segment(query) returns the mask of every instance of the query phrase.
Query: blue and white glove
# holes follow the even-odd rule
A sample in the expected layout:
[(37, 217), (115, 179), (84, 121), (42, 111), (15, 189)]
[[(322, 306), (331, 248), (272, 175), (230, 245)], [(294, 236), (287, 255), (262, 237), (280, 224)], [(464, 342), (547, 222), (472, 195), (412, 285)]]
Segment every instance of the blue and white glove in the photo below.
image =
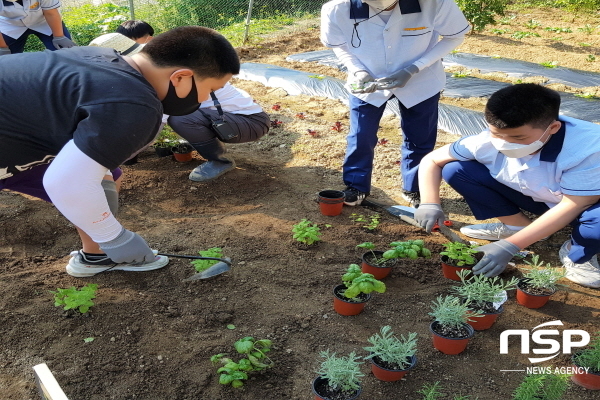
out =
[(483, 258), (474, 266), (472, 270), (474, 274), (483, 274), (487, 277), (493, 277), (498, 275), (504, 271), (508, 263), (512, 258), (516, 254), (520, 251), (519, 247), (503, 239), (499, 241), (475, 248), (479, 252), (483, 252), (484, 254)]
[(405, 86), (412, 76), (419, 72), (418, 67), (413, 64), (387, 77), (380, 78), (376, 80), (377, 86), (377, 90), (383, 90), (397, 88), (401, 88)]
[(58, 37), (53, 37), (52, 42), (56, 49), (61, 50), (59, 49), (67, 48), (71, 48), (77, 46), (73, 41), (65, 36), (60, 36)]
[(362, 70), (356, 72), (353, 74), (349, 74), (348, 80), (348, 84), (351, 88), (351, 92), (355, 94), (366, 93), (372, 93), (376, 90), (376, 86), (374, 78), (366, 71)]
[(415, 212), (414, 217), (415, 221), (430, 234), (435, 224), (445, 220), (445, 215), (442, 209), (440, 204), (434, 203), (422, 203)]
[(99, 244), (101, 249), (105, 252), (110, 259), (116, 263), (139, 264), (147, 262), (153, 262), (155, 259), (155, 255), (142, 237), (135, 233), (125, 229), (113, 240)]

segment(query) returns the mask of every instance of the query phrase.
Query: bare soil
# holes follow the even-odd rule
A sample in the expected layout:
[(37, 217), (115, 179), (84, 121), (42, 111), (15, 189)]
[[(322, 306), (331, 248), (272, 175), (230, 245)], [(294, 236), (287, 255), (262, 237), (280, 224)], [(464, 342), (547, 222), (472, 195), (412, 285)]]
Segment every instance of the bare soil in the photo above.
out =
[[(367, 338), (389, 323), (397, 334), (418, 333), (417, 365), (402, 381), (391, 383), (376, 381), (365, 362), (362, 400), (421, 399), (416, 392), (425, 383), (441, 382), (447, 400), (460, 393), (482, 399), (508, 399), (526, 374), (499, 370), (522, 370), (533, 365), (519, 351), (519, 342), (511, 339), (510, 354), (499, 355), (499, 334), (506, 329), (530, 329), (546, 321), (561, 320), (565, 329), (582, 329), (592, 333), (600, 331), (600, 292), (565, 281), (568, 287), (555, 293), (545, 307), (533, 311), (517, 304), (512, 291), (499, 319), (490, 330), (477, 332), (464, 353), (454, 356), (443, 355), (431, 346), (430, 303), (457, 283), (442, 277), (439, 255), (446, 237), (425, 233), (386, 214), (376, 231), (367, 231), (349, 217), (353, 212), (370, 216), (376, 211), (358, 207), (345, 207), (340, 217), (321, 216), (315, 197), (320, 190), (342, 188), (341, 169), (348, 123), (347, 109), (337, 101), (316, 97), (296, 96), (252, 82), (235, 80), (234, 84), (250, 92), (260, 105), (283, 124), (258, 142), (228, 146), (237, 169), (208, 184), (189, 182), (187, 173), (202, 160), (197, 156), (188, 164), (156, 156), (150, 149), (141, 154), (137, 165), (125, 166), (119, 220), (162, 252), (191, 255), (217, 245), (235, 262), (232, 271), (208, 281), (181, 282), (195, 272), (187, 260), (174, 259), (162, 270), (144, 273), (108, 272), (81, 280), (64, 273), (70, 252), (80, 247), (74, 228), (51, 205), (8, 192), (0, 192), (0, 398), (8, 400), (38, 399), (31, 367), (46, 362), (70, 399), (222, 399), (312, 399), (311, 382), (319, 362), (319, 352), (326, 349), (345, 355), (354, 350), (366, 356)], [(487, 32), (471, 35), (459, 50), (538, 62), (556, 60), (563, 66), (600, 72), (600, 62), (584, 61), (588, 54), (599, 56), (600, 35), (577, 31), (586, 24), (599, 25), (598, 17), (572, 16), (556, 10), (521, 11), (510, 23), (512, 31), (528, 30), (520, 25), (531, 19), (541, 21), (540, 36), (518, 40)], [(345, 318), (333, 312), (333, 289), (350, 263), (358, 263), (362, 252), (354, 246), (367, 240), (385, 251), (391, 241), (422, 239), (433, 253), (432, 259), (402, 260), (385, 280), (388, 292), (374, 295), (360, 315)], [(244, 336), (273, 340), (275, 368), (252, 376), (241, 390), (221, 385), (209, 356), (219, 353), (234, 355), (233, 343)], [(285, 55), (322, 48), (316, 24), (240, 48), (243, 61), (269, 63), (344, 78), (338, 71), (311, 63), (286, 63)], [(382, 122), (381, 136), (389, 142), (377, 147), (373, 199), (386, 204), (406, 204), (400, 199), (398, 169), (398, 121), (391, 117)], [(96, 304), (87, 315), (69, 317), (53, 304), (51, 290), (88, 284), (99, 284)], [(322, 240), (312, 247), (298, 246), (292, 239), (291, 227), (305, 217), (321, 226)], [(445, 186), (443, 206), (455, 223), (452, 229), (475, 222), (461, 198)], [(570, 232), (566, 229), (528, 249), (555, 266), (559, 265), (557, 251)], [(565, 398), (572, 400), (597, 400), (598, 394), (573, 385)], [(570, 26), (574, 33), (561, 33), (562, 42), (551, 39), (558, 35), (541, 28)], [(570, 366), (569, 355), (561, 354), (542, 366)], [(523, 262), (517, 261), (502, 276), (519, 276)], [(485, 99), (465, 99), (460, 104), (477, 109)], [(439, 145), (457, 139), (440, 131)], [(330, 129), (337, 120), (342, 123), (341, 133)], [(308, 129), (318, 132), (317, 138), (308, 134)]]

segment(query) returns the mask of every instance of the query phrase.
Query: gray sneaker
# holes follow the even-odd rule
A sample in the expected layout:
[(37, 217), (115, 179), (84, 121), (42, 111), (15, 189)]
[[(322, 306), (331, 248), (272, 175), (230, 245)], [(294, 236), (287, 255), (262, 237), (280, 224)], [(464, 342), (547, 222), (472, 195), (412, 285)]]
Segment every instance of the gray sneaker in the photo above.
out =
[(570, 260), (568, 256), (570, 249), (570, 240), (567, 240), (562, 246), (559, 251), (559, 257), (566, 270), (566, 278), (573, 282), (577, 283), (582, 286), (593, 288), (600, 288), (600, 265), (598, 264), (597, 255), (595, 255), (588, 261), (581, 264), (577, 264)]
[(88, 259), (81, 250), (71, 252), (71, 258), (65, 269), (69, 275), (76, 277), (91, 277), (101, 272), (118, 270), (125, 271), (138, 271), (136, 272), (155, 270), (163, 267), (167, 265), (169, 261), (168, 257), (157, 255), (158, 251), (153, 249), (155, 256), (155, 260), (151, 262), (136, 265), (128, 264), (120, 264), (114, 263), (111, 259), (106, 256), (92, 260)]
[(498, 240), (505, 239), (509, 237), (518, 232), (518, 230), (512, 230), (508, 228), (505, 224), (501, 223), (486, 223), (480, 224), (466, 226), (461, 228), (460, 232), (469, 237), (478, 239), (482, 239), (492, 241)]

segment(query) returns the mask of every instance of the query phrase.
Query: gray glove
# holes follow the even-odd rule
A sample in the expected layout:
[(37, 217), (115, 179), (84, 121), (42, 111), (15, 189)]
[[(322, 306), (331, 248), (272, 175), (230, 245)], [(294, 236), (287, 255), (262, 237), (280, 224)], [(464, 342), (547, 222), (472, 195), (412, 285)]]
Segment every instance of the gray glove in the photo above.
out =
[(58, 37), (53, 37), (52, 42), (56, 49), (60, 50), (61, 49), (65, 48), (69, 48), (77, 46), (72, 40), (64, 36), (60, 36)]
[(434, 203), (422, 203), (415, 212), (414, 217), (415, 221), (430, 234), (435, 224), (445, 220), (445, 215), (442, 209), (440, 204)]
[(140, 264), (146, 262), (153, 262), (155, 259), (155, 255), (145, 241), (136, 233), (124, 229), (115, 239), (104, 243), (100, 243), (100, 248), (109, 256), (111, 260), (117, 263)]
[(376, 89), (376, 85), (372, 76), (366, 71), (360, 70), (349, 76), (348, 83), (351, 88), (351, 92), (355, 94), (364, 93), (373, 93)]
[(380, 78), (376, 80), (377, 86), (377, 90), (383, 90), (397, 88), (403, 88), (412, 76), (419, 72), (418, 67), (413, 64), (393, 74), (388, 77)]
[(10, 48), (6, 47), (7, 48), (1, 47), (0, 48), (0, 56), (6, 55), (10, 55), (11, 53), (11, 52)]
[(520, 251), (520, 248), (513, 244), (503, 239), (499, 241), (475, 248), (479, 252), (483, 252), (484, 256), (473, 268), (472, 270), (474, 274), (483, 274), (487, 277), (493, 277), (498, 275), (503, 272), (507, 264), (512, 258), (516, 254)]

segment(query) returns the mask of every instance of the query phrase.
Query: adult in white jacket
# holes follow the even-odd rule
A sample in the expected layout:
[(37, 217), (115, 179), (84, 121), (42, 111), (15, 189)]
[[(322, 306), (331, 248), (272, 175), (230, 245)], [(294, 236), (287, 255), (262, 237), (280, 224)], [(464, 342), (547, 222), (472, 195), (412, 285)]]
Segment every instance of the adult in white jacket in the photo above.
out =
[(441, 90), (445, 85), (445, 75), (441, 61), (442, 57), (460, 45), (471, 28), (454, 0), (334, 0), (323, 5), (321, 15), (321, 40), (324, 45), (331, 48), (348, 70), (347, 88), (350, 92), (350, 131), (347, 138), (347, 146), (343, 169), (347, 205), (358, 205), (370, 194), (374, 152), (380, 120), (388, 100), (395, 98), (399, 101), (403, 137), (401, 167), (404, 198), (415, 206), (419, 204), (418, 165), (422, 158), (434, 148), (437, 135), (438, 105)]

